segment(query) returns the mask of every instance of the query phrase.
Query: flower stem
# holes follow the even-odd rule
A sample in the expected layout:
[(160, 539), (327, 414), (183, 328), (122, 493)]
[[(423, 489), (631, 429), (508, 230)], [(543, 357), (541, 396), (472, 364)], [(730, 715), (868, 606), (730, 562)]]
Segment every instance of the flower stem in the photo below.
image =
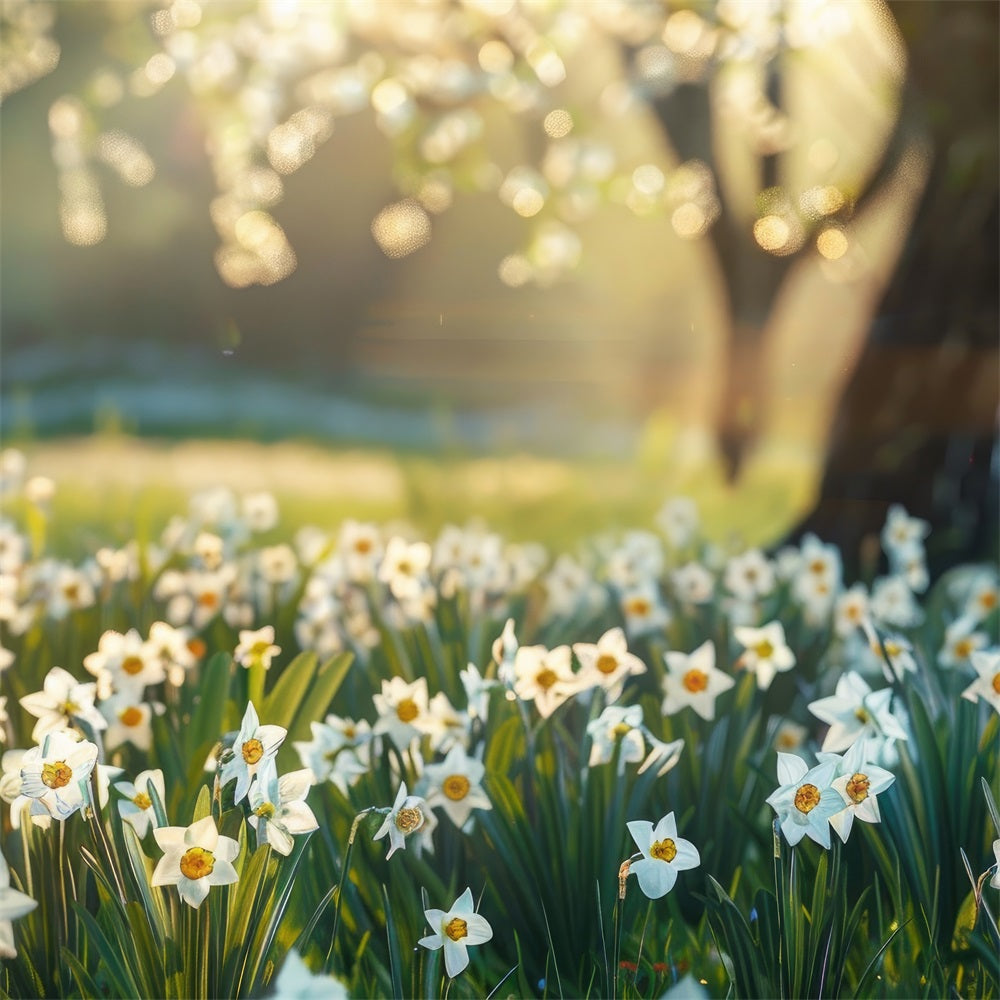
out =
[(330, 969), (335, 947), (340, 918), (343, 891), (350, 865), (350, 861), (354, 843), (359, 825), (364, 818), (377, 808), (372, 806), (361, 811), (355, 816), (350, 830), (347, 847), (343, 860), (341, 873), (337, 891), (337, 897), (330, 943), (324, 966), (328, 971)]
[(262, 662), (256, 660), (247, 668), (248, 674), (248, 701), (253, 704), (256, 710), (261, 711), (264, 699), (265, 677), (266, 671)]

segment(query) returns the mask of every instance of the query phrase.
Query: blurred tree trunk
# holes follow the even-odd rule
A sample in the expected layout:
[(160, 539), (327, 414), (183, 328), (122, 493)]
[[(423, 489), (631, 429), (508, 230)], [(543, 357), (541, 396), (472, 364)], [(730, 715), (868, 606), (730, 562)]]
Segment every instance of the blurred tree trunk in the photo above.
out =
[(809, 530), (839, 545), (852, 569), (877, 554), (877, 536), (891, 502), (932, 523), (928, 554), (932, 574), (964, 561), (997, 558), (997, 534), (998, 290), (1000, 230), (998, 195), (998, 3), (951, 0), (907, 0), (889, 4), (907, 47), (908, 73), (899, 130), (922, 131), (931, 144), (931, 170), (900, 260), (886, 290), (855, 371), (841, 399), (829, 439), (820, 493), (814, 508), (794, 533), (797, 538)]

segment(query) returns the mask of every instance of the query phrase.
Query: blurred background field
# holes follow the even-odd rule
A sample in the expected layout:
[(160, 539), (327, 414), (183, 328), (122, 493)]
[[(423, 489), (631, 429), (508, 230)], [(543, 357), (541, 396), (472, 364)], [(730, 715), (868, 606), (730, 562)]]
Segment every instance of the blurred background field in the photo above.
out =
[(30, 474), (53, 477), (59, 486), (52, 502), (52, 533), (56, 549), (78, 556), (111, 542), (122, 544), (135, 534), (157, 534), (170, 517), (184, 510), (191, 493), (221, 485), (243, 494), (269, 489), (279, 501), (283, 524), (329, 527), (351, 517), (387, 522), (400, 520), (430, 535), (448, 523), (463, 525), (478, 518), (513, 542), (543, 540), (557, 550), (567, 550), (583, 539), (627, 527), (650, 526), (667, 496), (683, 494), (698, 500), (708, 538), (762, 545), (778, 536), (809, 503), (810, 465), (800, 454), (776, 452), (759, 463), (737, 493), (725, 482), (719, 467), (701, 459), (689, 464), (670, 461), (669, 430), (653, 431), (639, 459), (542, 457), (528, 454), (482, 457), (377, 449), (332, 449), (313, 443), (267, 443), (233, 440), (153, 440), (106, 434), (33, 443), (26, 448)]
[(709, 531), (765, 542), (811, 527), (852, 550), (895, 500), (934, 523), (962, 522), (948, 542), (956, 559), (982, 548), (996, 493), (996, 113), (995, 5), (970, 3), (505, 3), (118, 3), (52, 4), (5, 2), (0, 247), (0, 430), (4, 443), (26, 448), (34, 469), (64, 482), (60, 498), (84, 524), (114, 510), (117, 530), (133, 512), (158, 513), (193, 486), (260, 475), (254, 485), (278, 491), (290, 516), (405, 515), (430, 528), (477, 512), (512, 532), (568, 540), (602, 523), (644, 522), (667, 494), (686, 491), (702, 502)]

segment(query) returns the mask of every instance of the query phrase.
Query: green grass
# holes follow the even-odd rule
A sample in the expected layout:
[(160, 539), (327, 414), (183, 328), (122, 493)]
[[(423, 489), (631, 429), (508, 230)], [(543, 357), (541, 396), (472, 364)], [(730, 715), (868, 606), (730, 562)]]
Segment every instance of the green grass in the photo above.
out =
[[(672, 463), (675, 443), (669, 431), (651, 425), (634, 453), (613, 459), (567, 459), (518, 454), (487, 456), (398, 453), (375, 449), (339, 449), (289, 443), (263, 444), (247, 441), (169, 442), (109, 435), (30, 443), (24, 447), (32, 473), (49, 475), (59, 482), (50, 518), (52, 547), (77, 557), (101, 545), (155, 536), (170, 517), (185, 510), (192, 490), (225, 484), (242, 493), (269, 489), (278, 500), (283, 526), (336, 525), (347, 517), (384, 522), (403, 519), (423, 534), (434, 534), (445, 524), (479, 519), (511, 541), (541, 540), (555, 550), (571, 550), (580, 540), (603, 532), (652, 526), (654, 517), (668, 495), (686, 495), (698, 502), (706, 536), (719, 543), (767, 544), (780, 538), (808, 508), (814, 481), (813, 465), (801, 455), (771, 452), (752, 462), (740, 484), (728, 485), (712, 460), (678, 467)], [(7, 503), (7, 515), (20, 515), (17, 502)]]

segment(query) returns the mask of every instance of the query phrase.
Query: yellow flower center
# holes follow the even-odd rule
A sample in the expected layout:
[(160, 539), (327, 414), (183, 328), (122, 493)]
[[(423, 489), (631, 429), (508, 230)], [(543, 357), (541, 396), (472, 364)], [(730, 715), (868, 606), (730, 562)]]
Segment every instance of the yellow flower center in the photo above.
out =
[(865, 800), (869, 794), (870, 780), (866, 774), (860, 773), (856, 773), (851, 776), (846, 785), (846, 792), (853, 802), (859, 803)]
[(358, 554), (365, 555), (369, 553), (372, 549), (372, 543), (370, 539), (362, 537), (355, 540), (353, 544), (354, 549)]
[(402, 833), (407, 834), (411, 833), (418, 829), (422, 826), (424, 819), (422, 812), (418, 808), (410, 807), (404, 807), (399, 810), (396, 815), (394, 821), (395, 825)]
[(264, 754), (264, 749), (260, 740), (253, 738), (244, 742), (242, 746), (242, 755), (245, 762), (250, 765), (258, 763)]
[(196, 880), (211, 874), (214, 868), (214, 856), (212, 852), (200, 847), (192, 847), (187, 850), (181, 858), (179, 867), (182, 875), (191, 880)]
[(144, 664), (142, 659), (136, 655), (129, 655), (122, 660), (121, 669), (126, 673), (133, 676), (142, 672)]
[(604, 653), (597, 658), (596, 667), (598, 671), (606, 675), (613, 673), (618, 668), (618, 660), (613, 654)]
[(148, 810), (152, 805), (152, 800), (148, 795), (142, 792), (138, 792), (131, 800), (140, 810)]
[(134, 706), (130, 706), (119, 713), (119, 719), (124, 726), (133, 727), (139, 725), (143, 719), (143, 714), (140, 708)]
[(972, 642), (966, 637), (959, 640), (955, 643), (954, 650), (955, 656), (958, 658), (968, 658), (971, 653), (974, 649)]
[(1000, 694), (1000, 672), (994, 674), (992, 681), (992, 686), (995, 693)]
[(816, 786), (811, 784), (804, 784), (798, 788), (794, 798), (794, 805), (802, 813), (807, 814), (819, 804), (821, 797), (820, 793)]
[(401, 722), (408, 723), (418, 716), (419, 710), (415, 702), (409, 698), (405, 698), (397, 704), (396, 713)]
[(80, 712), (80, 705), (70, 700), (66, 700), (61, 707), (62, 714), (68, 717)]
[(218, 595), (212, 592), (204, 592), (198, 596), (197, 603), (201, 606), (209, 609), (214, 608), (218, 605), (219, 601)]
[(398, 573), (405, 576), (412, 576), (414, 573), (413, 565), (409, 561), (404, 559), (397, 563), (397, 567), (396, 568)]
[(41, 780), (48, 788), (57, 789), (66, 786), (72, 778), (72, 769), (63, 761), (57, 761), (55, 762), (48, 762), (43, 765), (41, 772)]
[(558, 678), (554, 671), (546, 667), (538, 672), (535, 678), (536, 684), (543, 690), (548, 690), (557, 682)]
[(203, 657), (207, 651), (207, 647), (204, 641), (196, 637), (189, 640), (186, 644), (188, 650), (195, 658), (199, 659)]
[(666, 862), (672, 862), (677, 853), (676, 845), (673, 839), (668, 838), (654, 842), (650, 848), (650, 857)]
[(254, 810), (256, 816), (269, 819), (275, 815), (275, 806), (269, 802), (264, 802)]
[(826, 568), (826, 563), (819, 559), (815, 559), (810, 563), (809, 568), (812, 573), (817, 574), (822, 574)]
[(619, 722), (612, 728), (611, 732), (614, 737), (624, 737), (633, 727), (624, 722)]
[(636, 617), (644, 617), (650, 613), (651, 609), (651, 604), (647, 599), (639, 597), (629, 599), (624, 608), (626, 614)]
[(453, 917), (444, 927), (444, 932), (451, 940), (456, 941), (468, 936), (467, 926), (467, 922), (458, 917)]
[(72, 601), (77, 599), (79, 595), (79, 585), (76, 583), (68, 583), (63, 586), (63, 591), (64, 595), (68, 600)]
[(693, 667), (685, 673), (682, 680), (684, 686), (690, 693), (696, 693), (707, 690), (708, 685), (708, 674)]
[(863, 707), (859, 707), (854, 714), (856, 719), (863, 724), (867, 724), (870, 720), (870, 716), (867, 710)]
[(442, 785), (442, 789), (445, 795), (450, 799), (454, 801), (458, 801), (466, 797), (471, 787), (468, 778), (463, 775), (449, 775), (444, 781)]
[(980, 595), (979, 602), (982, 607), (987, 610), (991, 610), (997, 606), (998, 600), (997, 592), (993, 591), (987, 591)]
[(754, 651), (759, 659), (768, 659), (774, 654), (774, 648), (771, 642), (765, 639), (757, 644), (754, 648)]

